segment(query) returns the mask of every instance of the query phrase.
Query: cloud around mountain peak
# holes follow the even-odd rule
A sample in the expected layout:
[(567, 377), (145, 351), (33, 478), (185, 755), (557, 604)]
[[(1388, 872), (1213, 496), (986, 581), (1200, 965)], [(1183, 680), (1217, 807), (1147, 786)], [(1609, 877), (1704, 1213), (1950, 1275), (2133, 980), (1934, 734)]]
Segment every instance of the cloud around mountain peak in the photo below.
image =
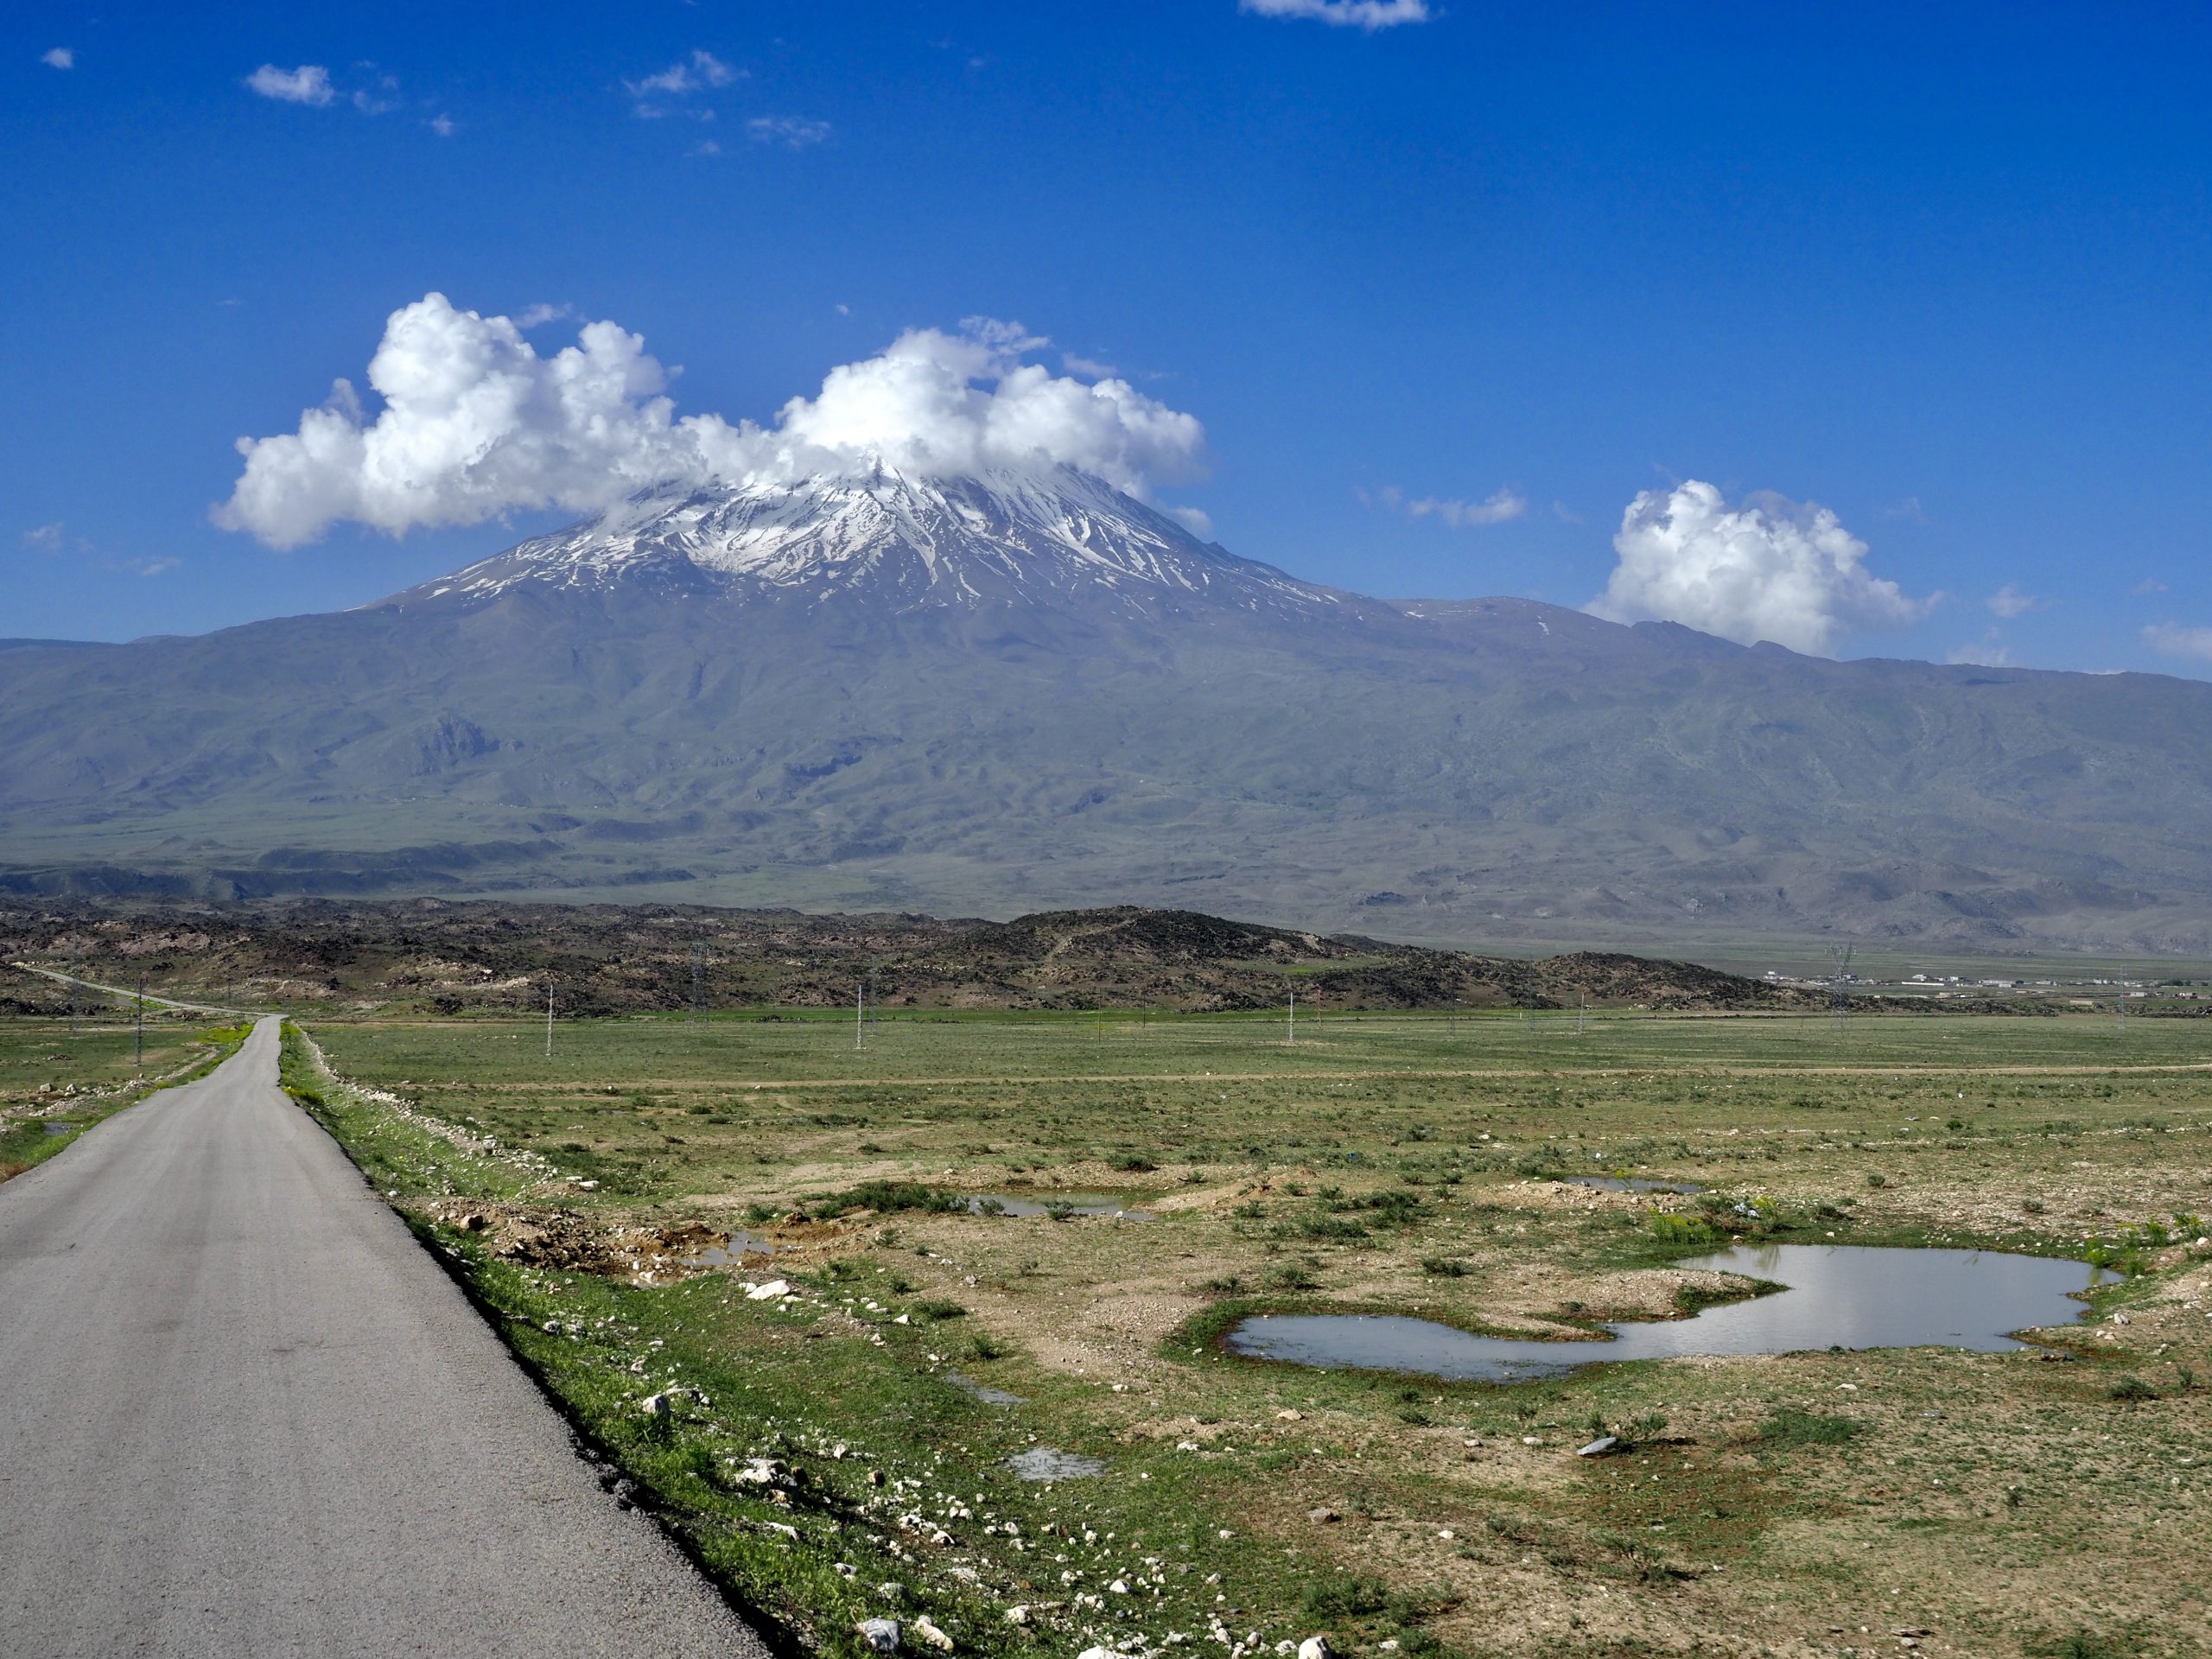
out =
[(346, 379), (291, 433), (238, 441), (245, 468), (214, 521), (283, 549), (315, 540), (336, 522), (355, 522), (397, 536), (411, 529), (476, 524), (516, 510), (597, 511), (641, 488), (672, 481), (747, 485), (856, 471), (878, 463), (928, 477), (1074, 467), (1144, 499), (1154, 486), (1203, 477), (1207, 456), (1202, 424), (1112, 377), (1086, 383), (1024, 359), (1047, 341), (1012, 323), (971, 317), (956, 332), (911, 328), (875, 357), (832, 368), (816, 396), (791, 398), (767, 425), (707, 413), (678, 417), (666, 392), (672, 373), (645, 351), (643, 338), (607, 321), (585, 324), (575, 344), (541, 357), (513, 319), (460, 309), (435, 292), (391, 314), (366, 378), (383, 405), (372, 417)]

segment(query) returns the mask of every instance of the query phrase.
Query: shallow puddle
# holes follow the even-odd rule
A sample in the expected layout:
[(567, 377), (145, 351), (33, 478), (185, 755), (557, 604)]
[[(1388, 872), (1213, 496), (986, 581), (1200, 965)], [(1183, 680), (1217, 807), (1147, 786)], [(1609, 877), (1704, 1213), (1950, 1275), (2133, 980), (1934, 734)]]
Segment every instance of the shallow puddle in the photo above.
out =
[(982, 1194), (970, 1198), (966, 1206), (972, 1214), (997, 1214), (1021, 1217), (1046, 1215), (1076, 1216), (1108, 1216), (1135, 1221), (1151, 1220), (1153, 1217), (1144, 1212), (1128, 1210), (1113, 1199), (1094, 1197), (1019, 1197), (1005, 1194)]
[(1602, 1328), (1611, 1335), (1586, 1341), (1551, 1342), (1477, 1337), (1434, 1321), (1402, 1316), (1332, 1315), (1257, 1317), (1243, 1321), (1224, 1339), (1230, 1351), (1243, 1355), (1330, 1369), (1354, 1368), (1408, 1372), (1454, 1380), (1512, 1382), (1560, 1376), (1588, 1363), (1686, 1357), (1937, 1345), (1995, 1352), (2023, 1346), (2009, 1332), (2073, 1324), (2084, 1311), (2078, 1293), (2112, 1276), (2084, 1262), (2002, 1253), (1849, 1246), (1742, 1245), (1717, 1254), (1678, 1262), (1676, 1267), (1740, 1274), (1784, 1285), (1783, 1291), (1711, 1308), (1685, 1319), (1615, 1323)]
[(1647, 1192), (1679, 1195), (1694, 1195), (1704, 1190), (1696, 1184), (1657, 1179), (1624, 1177), (1573, 1176), (1560, 1178), (1565, 1182), (1598, 1190), (1619, 1192)]
[(75, 1133), (79, 1126), (74, 1123), (49, 1122), (44, 1125), (44, 1133), (48, 1136), (60, 1136)]
[(729, 1235), (721, 1242), (681, 1257), (682, 1265), (693, 1268), (722, 1268), (741, 1266), (746, 1255), (773, 1253), (777, 1246), (773, 1243), (741, 1231)]
[(1023, 1403), (1023, 1397), (1006, 1390), (982, 1383), (957, 1372), (945, 1372), (944, 1381), (982, 1403), (998, 1406), (1011, 1406)]
[(1011, 1456), (1007, 1465), (1024, 1481), (1045, 1482), (1092, 1478), (1103, 1473), (1105, 1466), (1102, 1461), (1048, 1447), (1039, 1447)]

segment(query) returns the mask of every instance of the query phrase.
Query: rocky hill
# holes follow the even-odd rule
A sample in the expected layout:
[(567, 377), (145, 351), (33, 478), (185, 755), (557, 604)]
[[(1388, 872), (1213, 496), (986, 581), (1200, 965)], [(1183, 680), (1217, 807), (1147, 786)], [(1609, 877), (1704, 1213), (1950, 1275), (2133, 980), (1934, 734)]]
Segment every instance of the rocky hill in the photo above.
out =
[[(524, 1013), (540, 1009), (549, 982), (566, 1014), (688, 1008), (696, 981), (709, 1007), (846, 1008), (866, 984), (881, 1007), (995, 1009), (1155, 1008), (1201, 1013), (1282, 1007), (1294, 985), (1303, 1004), (1325, 1011), (1569, 1007), (1786, 1010), (1818, 1004), (1803, 994), (1683, 963), (1580, 954), (1527, 962), (1254, 925), (1192, 912), (1126, 907), (1034, 914), (1005, 924), (903, 915), (821, 916), (687, 906), (575, 906), (424, 899), (386, 904), (309, 900), (238, 906), (0, 903), (0, 960), (37, 963), (104, 984), (137, 984), (191, 1001), (303, 1001), (378, 1012)], [(18, 973), (7, 988), (25, 1006), (60, 1007), (49, 983)]]

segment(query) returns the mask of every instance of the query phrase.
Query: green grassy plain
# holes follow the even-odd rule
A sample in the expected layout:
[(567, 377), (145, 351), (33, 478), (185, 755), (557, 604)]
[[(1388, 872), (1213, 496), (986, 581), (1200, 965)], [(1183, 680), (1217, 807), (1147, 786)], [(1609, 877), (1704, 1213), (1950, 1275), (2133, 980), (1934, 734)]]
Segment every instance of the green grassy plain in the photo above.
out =
[[(1112, 1015), (887, 1018), (856, 1048), (849, 1020), (644, 1019), (559, 1024), (495, 1022), (313, 1024), (335, 1079), (295, 1044), (288, 1078), (464, 1281), (587, 1433), (722, 1580), (783, 1630), (846, 1654), (861, 1616), (925, 1611), (968, 1653), (1071, 1652), (1093, 1642), (1252, 1654), (1321, 1631), (1356, 1652), (1828, 1654), (2178, 1654), (2209, 1650), (2202, 1519), (2212, 1445), (2212, 1257), (2187, 1247), (2212, 1197), (2212, 1030), (2201, 1022), (2074, 1018), (1331, 1018), (1288, 1045), (1282, 1021)], [(1342, 1306), (1418, 1313), (1471, 1328), (1560, 1336), (1602, 1318), (1671, 1316), (1726, 1287), (1668, 1265), (1717, 1220), (1789, 1241), (1990, 1246), (2122, 1262), (2134, 1274), (2086, 1300), (2087, 1321), (2011, 1354), (1916, 1350), (1596, 1366), (1562, 1381), (1510, 1387), (1276, 1367), (1225, 1356), (1213, 1338), (1248, 1312)], [(1152, 1217), (971, 1215), (951, 1195), (1107, 1198)], [(1703, 1184), (1719, 1200), (1595, 1192), (1552, 1176), (1631, 1173)], [(1041, 1446), (1097, 1459), (1097, 1478), (1024, 1483), (1006, 1459)], [(683, 1263), (718, 1233), (775, 1247), (734, 1270)], [(1633, 1449), (1591, 1462), (1573, 1449), (1602, 1428)], [(753, 1301), (741, 1287), (774, 1274), (793, 1296)]]
[(79, 1020), (0, 1020), (0, 1182), (66, 1149), (79, 1135), (156, 1089), (210, 1067), (243, 1041), (244, 1029), (223, 1030), (150, 1013), (141, 1055), (131, 1024), (106, 1011)]

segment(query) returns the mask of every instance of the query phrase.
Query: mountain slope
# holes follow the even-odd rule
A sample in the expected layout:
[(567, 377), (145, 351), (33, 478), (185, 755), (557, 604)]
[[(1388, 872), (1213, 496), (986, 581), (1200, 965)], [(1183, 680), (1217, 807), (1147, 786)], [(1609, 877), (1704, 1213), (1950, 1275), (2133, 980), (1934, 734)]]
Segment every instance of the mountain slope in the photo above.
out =
[(769, 489), (661, 494), (366, 608), (123, 646), (32, 645), (0, 652), (0, 885), (16, 889), (253, 893), (649, 890), (704, 900), (1001, 913), (1137, 900), (1427, 940), (1848, 933), (1971, 945), (2212, 950), (2212, 685), (2164, 678), (1818, 659), (1508, 599), (1393, 604), (1313, 587), (1197, 540), (1174, 521), (1077, 474), (931, 481), (881, 472)]

